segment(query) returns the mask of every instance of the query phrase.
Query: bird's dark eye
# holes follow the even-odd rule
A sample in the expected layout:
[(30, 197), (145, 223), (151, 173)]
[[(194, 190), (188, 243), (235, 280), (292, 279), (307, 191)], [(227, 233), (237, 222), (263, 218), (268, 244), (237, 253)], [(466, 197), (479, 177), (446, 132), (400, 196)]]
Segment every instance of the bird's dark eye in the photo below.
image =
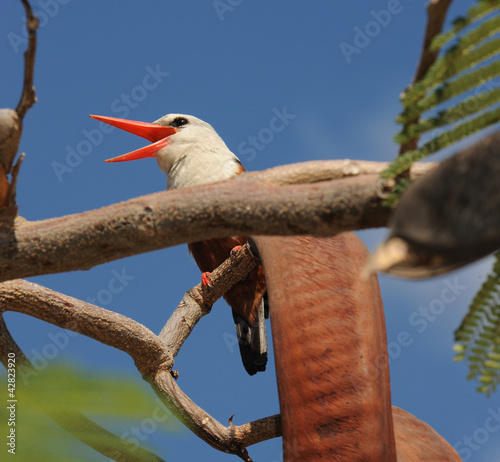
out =
[(189, 123), (187, 119), (183, 117), (176, 117), (170, 125), (173, 127), (180, 127), (188, 124)]

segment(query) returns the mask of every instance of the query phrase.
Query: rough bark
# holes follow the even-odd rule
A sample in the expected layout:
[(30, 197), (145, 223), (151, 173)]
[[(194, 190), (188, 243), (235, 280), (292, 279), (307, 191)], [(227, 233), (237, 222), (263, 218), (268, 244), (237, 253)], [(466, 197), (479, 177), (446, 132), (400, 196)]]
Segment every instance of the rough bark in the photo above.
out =
[[(369, 163), (369, 168), (362, 162), (329, 161), (299, 164), (253, 173), (219, 183), (152, 194), (84, 213), (33, 222), (6, 216), (0, 223), (0, 281), (30, 276), (86, 269), (112, 260), (202, 239), (235, 235), (302, 235), (329, 236), (343, 231), (385, 226), (391, 211), (382, 205), (378, 193), (379, 182), (377, 173), (387, 167), (386, 163)], [(435, 164), (420, 164), (412, 174), (417, 177), (433, 168)], [(340, 179), (326, 180), (327, 176)]]

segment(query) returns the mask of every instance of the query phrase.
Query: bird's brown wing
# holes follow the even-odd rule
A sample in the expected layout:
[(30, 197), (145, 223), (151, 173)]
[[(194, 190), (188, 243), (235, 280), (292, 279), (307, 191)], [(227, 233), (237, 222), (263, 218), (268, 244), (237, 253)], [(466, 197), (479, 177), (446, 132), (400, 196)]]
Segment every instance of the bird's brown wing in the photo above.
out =
[[(263, 297), (266, 290), (264, 272), (260, 263), (241, 281), (224, 295), (224, 299), (232, 307), (240, 352), (245, 369), (251, 376), (259, 371), (264, 371), (267, 363), (267, 342), (265, 330), (265, 322)], [(211, 272), (230, 256), (230, 251), (236, 246), (246, 244), (247, 237), (231, 237), (222, 239), (212, 239), (188, 244), (188, 247), (202, 272)]]

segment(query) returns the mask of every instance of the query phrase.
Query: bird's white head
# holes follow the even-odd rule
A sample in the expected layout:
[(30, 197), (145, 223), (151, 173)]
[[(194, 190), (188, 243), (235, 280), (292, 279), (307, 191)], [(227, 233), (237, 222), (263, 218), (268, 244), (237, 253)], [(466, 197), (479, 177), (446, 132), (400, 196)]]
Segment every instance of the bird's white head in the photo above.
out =
[(119, 162), (139, 159), (149, 157), (155, 157), (161, 170), (167, 174), (167, 183), (168, 189), (198, 185), (224, 180), (245, 171), (236, 156), (230, 151), (211, 125), (196, 117), (182, 114), (168, 114), (152, 123), (139, 122), (109, 117), (91, 115), (91, 117), (150, 140), (152, 144), (121, 156), (106, 160), (106, 162)]

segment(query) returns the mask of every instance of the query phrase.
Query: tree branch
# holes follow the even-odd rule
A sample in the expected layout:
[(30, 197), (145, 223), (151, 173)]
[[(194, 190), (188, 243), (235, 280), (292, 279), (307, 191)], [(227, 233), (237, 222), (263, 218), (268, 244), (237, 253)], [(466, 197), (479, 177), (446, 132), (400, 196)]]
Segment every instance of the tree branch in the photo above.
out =
[(259, 259), (252, 254), (248, 242), (237, 253), (232, 255), (210, 274), (209, 278), (211, 287), (206, 287), (200, 284), (187, 291), (182, 300), (167, 322), (158, 336), (163, 341), (170, 352), (175, 357), (194, 327), (200, 319), (211, 311), (212, 305), (239, 281), (245, 277), (256, 265)]
[[(0, 284), (0, 312), (9, 310), (24, 313), (53, 324), (82, 334), (126, 352), (133, 358), (138, 369), (167, 407), (178, 416), (183, 423), (206, 442), (221, 451), (234, 454), (246, 461), (252, 461), (245, 448), (249, 445), (282, 435), (280, 417), (276, 415), (240, 426), (224, 426), (198, 406), (185, 395), (175, 382), (176, 373), (172, 373), (173, 359), (199, 319), (210, 312), (212, 304), (253, 268), (258, 260), (250, 251), (247, 243), (240, 251), (230, 257), (210, 274), (211, 287), (204, 287), (200, 284), (188, 291), (158, 337), (142, 325), (124, 316), (22, 280), (11, 281)], [(5, 341), (0, 330), (0, 343)], [(3, 348), (5, 359), (9, 349)]]
[(26, 27), (28, 34), (28, 47), (24, 54), (25, 62), (23, 86), (22, 94), (16, 110), (19, 117), (22, 120), (28, 110), (36, 101), (35, 89), (33, 85), (34, 81), (34, 65), (36, 53), (37, 36), (36, 31), (39, 25), (39, 20), (34, 14), (30, 4), (28, 0), (21, 0), (26, 12)]
[[(39, 405), (41, 409), (65, 430), (81, 441), (95, 450), (113, 460), (120, 461), (126, 460), (133, 462), (163, 462), (163, 459), (139, 446), (135, 445), (131, 447), (130, 441), (125, 441), (94, 422), (81, 413), (75, 410), (68, 409), (63, 412), (54, 412), (41, 401)], [(5, 323), (2, 315), (0, 315), (0, 359), (7, 370), (8, 366), (8, 353), (14, 353), (18, 370), (21, 368), (29, 369), (31, 373), (35, 375), (38, 373), (12, 337)], [(105, 438), (95, 438), (96, 434), (105, 435)]]
[(77, 299), (59, 293), (39, 285), (23, 280), (13, 280), (0, 284), (0, 312), (13, 311), (25, 314), (69, 330), (85, 335), (102, 343), (119, 349), (129, 354), (134, 360), (140, 372), (143, 373), (160, 368), (170, 369), (173, 364), (173, 359), (157, 336), (144, 326), (131, 319), (119, 314)]
[(20, 141), (22, 133), (22, 121), (15, 110), (5, 108), (0, 110), (0, 206), (4, 205), (8, 194), (9, 186), (7, 175), (10, 171), (14, 159), (18, 151)]
[[(160, 370), (149, 382), (159, 397), (167, 406), (173, 412), (178, 416), (180, 420), (198, 436), (213, 447), (227, 453), (238, 455), (241, 459), (250, 462), (251, 460), (245, 448), (250, 445), (273, 438), (281, 436), (281, 419), (279, 415), (275, 415), (240, 426), (235, 426), (230, 422), (229, 426), (225, 427), (193, 402), (181, 391), (171, 374)], [(175, 400), (170, 399), (175, 396)]]
[[(289, 235), (306, 234), (325, 236), (348, 230), (386, 226), (390, 211), (381, 204), (378, 194), (378, 175), (388, 163), (329, 161), (307, 163), (276, 168), (213, 184), (156, 193), (88, 212), (35, 222), (28, 222), (21, 218), (0, 222), (0, 281), (29, 276), (85, 269), (113, 260), (184, 243), (216, 237), (259, 234), (276, 235)], [(434, 164), (421, 164), (413, 169), (413, 176), (419, 176), (433, 168)], [(328, 176), (336, 178), (346, 175), (350, 177), (324, 181)], [(303, 184), (307, 181), (317, 181), (311, 184)], [(369, 171), (374, 174), (362, 174)]]
[(12, 169), (12, 165), (17, 154), (22, 133), (22, 125), (23, 119), (27, 111), (36, 101), (35, 89), (33, 85), (34, 79), (34, 64), (36, 52), (36, 30), (39, 24), (38, 18), (33, 13), (32, 9), (28, 0), (21, 0), (26, 12), (26, 26), (28, 33), (28, 47), (24, 55), (25, 62), (22, 92), (19, 102), (15, 111), (7, 108), (0, 109), (0, 209), (7, 209), (7, 213), (17, 215), (17, 207), (15, 207), (15, 194), (16, 178), (20, 164), (19, 160), (13, 174), (13, 179), (9, 185), (8, 175)]

